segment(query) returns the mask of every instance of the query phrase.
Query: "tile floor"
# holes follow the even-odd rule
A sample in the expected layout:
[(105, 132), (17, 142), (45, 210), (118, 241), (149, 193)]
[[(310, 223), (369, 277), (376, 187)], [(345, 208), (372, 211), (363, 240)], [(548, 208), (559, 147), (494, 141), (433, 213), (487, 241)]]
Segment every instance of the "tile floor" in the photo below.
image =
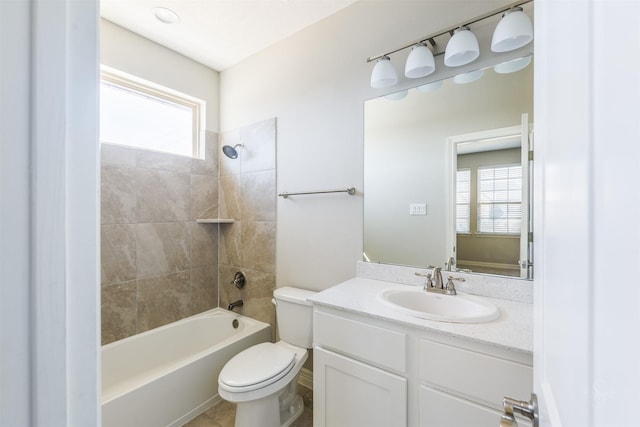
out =
[[(216, 405), (183, 426), (184, 427), (233, 427), (235, 420), (235, 404), (224, 401)], [(298, 392), (303, 398), (305, 408), (301, 416), (293, 423), (291, 427), (312, 427), (313, 423), (313, 390), (298, 385)]]

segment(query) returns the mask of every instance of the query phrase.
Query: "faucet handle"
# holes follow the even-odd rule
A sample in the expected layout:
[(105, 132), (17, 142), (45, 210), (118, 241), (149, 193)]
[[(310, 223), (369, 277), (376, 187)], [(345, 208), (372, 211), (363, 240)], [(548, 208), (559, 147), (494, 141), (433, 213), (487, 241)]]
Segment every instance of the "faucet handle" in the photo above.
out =
[(432, 273), (423, 274), (421, 273), (416, 272), (415, 275), (418, 276), (422, 277), (426, 277), (426, 281), (424, 287), (423, 285), (423, 290), (425, 290), (428, 288), (433, 288)]
[(463, 278), (456, 278), (452, 276), (448, 276), (448, 280), (445, 288), (446, 290), (446, 294), (449, 295), (455, 295), (457, 294), (454, 283), (452, 282), (455, 281), (463, 282), (466, 280)]

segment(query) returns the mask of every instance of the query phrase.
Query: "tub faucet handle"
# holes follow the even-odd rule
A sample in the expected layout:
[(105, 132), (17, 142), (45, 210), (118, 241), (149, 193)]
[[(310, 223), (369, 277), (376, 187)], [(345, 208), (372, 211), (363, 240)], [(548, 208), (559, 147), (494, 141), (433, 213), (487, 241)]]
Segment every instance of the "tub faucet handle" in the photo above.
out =
[(237, 271), (235, 274), (231, 284), (235, 285), (238, 289), (242, 289), (246, 284), (247, 280), (246, 279), (246, 275), (241, 271)]

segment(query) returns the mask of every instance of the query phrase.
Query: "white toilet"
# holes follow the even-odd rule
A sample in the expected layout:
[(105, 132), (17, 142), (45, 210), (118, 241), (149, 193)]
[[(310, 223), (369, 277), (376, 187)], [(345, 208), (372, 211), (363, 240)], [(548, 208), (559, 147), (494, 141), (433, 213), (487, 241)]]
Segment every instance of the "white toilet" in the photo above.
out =
[(277, 322), (280, 339), (277, 343), (262, 343), (251, 347), (234, 356), (223, 368), (218, 378), (219, 394), (223, 399), (237, 404), (235, 427), (287, 427), (297, 419), (304, 409), (302, 398), (296, 394), (298, 377), (301, 369), (308, 356), (307, 352), (312, 346), (312, 305), (306, 299), (316, 292), (289, 287), (285, 287), (274, 290), (274, 303), (276, 307)]

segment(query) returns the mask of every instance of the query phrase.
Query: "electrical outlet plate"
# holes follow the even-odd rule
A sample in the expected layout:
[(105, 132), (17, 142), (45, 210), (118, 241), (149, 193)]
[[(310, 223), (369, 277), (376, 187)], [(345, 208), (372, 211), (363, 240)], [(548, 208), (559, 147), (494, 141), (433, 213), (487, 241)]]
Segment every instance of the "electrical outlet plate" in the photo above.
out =
[(411, 203), (409, 206), (409, 214), (413, 216), (416, 215), (427, 215), (427, 207), (426, 203)]

